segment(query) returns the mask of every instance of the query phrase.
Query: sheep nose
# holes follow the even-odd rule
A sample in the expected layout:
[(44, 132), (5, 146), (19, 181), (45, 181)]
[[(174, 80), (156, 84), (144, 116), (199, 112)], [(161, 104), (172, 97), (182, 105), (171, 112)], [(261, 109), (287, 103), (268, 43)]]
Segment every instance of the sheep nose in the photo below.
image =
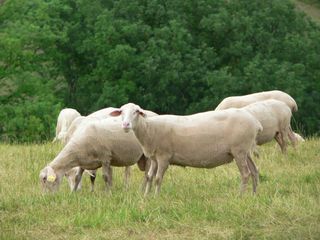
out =
[(128, 122), (123, 122), (122, 124), (122, 128), (129, 128), (130, 123)]

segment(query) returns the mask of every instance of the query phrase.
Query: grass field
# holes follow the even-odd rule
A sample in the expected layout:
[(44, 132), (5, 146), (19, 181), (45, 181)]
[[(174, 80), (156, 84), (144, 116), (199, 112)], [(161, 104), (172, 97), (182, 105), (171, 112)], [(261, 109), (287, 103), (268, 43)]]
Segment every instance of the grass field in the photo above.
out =
[(123, 182), (123, 169), (119, 168), (115, 169), (112, 195), (105, 192), (100, 170), (96, 182), (96, 190), (93, 194), (89, 192), (90, 182), (88, 176), (84, 177), (82, 191), (71, 194), (65, 179), (57, 194), (45, 194), (41, 192), (38, 178), (39, 172), (59, 151), (60, 147), (49, 143), (41, 145), (12, 145), (0, 144), (0, 239), (159, 239), (320, 239), (320, 139), (310, 139), (295, 150), (291, 148), (285, 157), (273, 143), (260, 148), (260, 159), (254, 159), (260, 171), (260, 182), (257, 195), (252, 197), (251, 188), (244, 196), (239, 196), (240, 177), (235, 162), (213, 169), (198, 169), (170, 167), (165, 176), (161, 194), (157, 199), (152, 196), (144, 199), (139, 191), (142, 175), (136, 166), (133, 171), (130, 190), (125, 192)]

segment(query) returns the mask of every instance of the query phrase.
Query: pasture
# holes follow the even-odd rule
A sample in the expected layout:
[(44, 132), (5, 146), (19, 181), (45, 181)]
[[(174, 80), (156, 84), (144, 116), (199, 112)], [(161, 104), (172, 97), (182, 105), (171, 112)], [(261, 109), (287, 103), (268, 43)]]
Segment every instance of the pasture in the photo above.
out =
[(287, 155), (282, 155), (277, 145), (273, 142), (260, 148), (260, 158), (254, 160), (260, 172), (260, 179), (257, 196), (251, 196), (251, 179), (247, 194), (239, 196), (240, 175), (235, 162), (212, 169), (198, 169), (175, 167), (170, 167), (165, 175), (160, 196), (155, 198), (151, 195), (145, 199), (139, 190), (143, 174), (134, 166), (129, 190), (125, 191), (123, 181), (124, 168), (114, 168), (114, 185), (111, 194), (104, 192), (104, 183), (99, 169), (94, 193), (90, 193), (90, 181), (88, 175), (84, 175), (82, 190), (71, 194), (66, 179), (56, 194), (42, 194), (38, 180), (39, 172), (61, 149), (60, 145), (51, 143), (43, 144), (17, 145), (0, 144), (0, 239), (153, 239), (318, 239), (320, 235), (320, 139), (312, 138), (299, 145), (296, 150), (289, 146)]

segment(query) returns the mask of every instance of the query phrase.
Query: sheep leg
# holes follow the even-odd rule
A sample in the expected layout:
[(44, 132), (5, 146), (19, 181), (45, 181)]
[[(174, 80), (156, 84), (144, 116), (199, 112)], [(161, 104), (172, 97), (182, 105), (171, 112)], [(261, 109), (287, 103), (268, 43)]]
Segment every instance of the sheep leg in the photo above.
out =
[(124, 179), (125, 185), (125, 189), (128, 190), (129, 188), (129, 181), (131, 174), (131, 168), (130, 166), (126, 166), (125, 169)]
[(255, 147), (252, 152), (255, 157), (260, 158), (260, 155), (258, 149)]
[(111, 188), (113, 184), (113, 171), (110, 165), (109, 167), (109, 173), (110, 179), (109, 182)]
[(104, 179), (106, 186), (106, 191), (109, 192), (112, 185), (112, 170), (109, 164), (107, 163), (106, 163), (102, 165), (102, 175)]
[(259, 174), (258, 170), (255, 165), (250, 155), (248, 153), (247, 160), (247, 164), (251, 173), (251, 175), (253, 183), (253, 192), (255, 195), (257, 187), (259, 180)]
[(293, 132), (291, 127), (290, 125), (288, 132), (288, 137), (291, 142), (294, 148), (295, 146), (296, 148), (298, 141)]
[(155, 180), (155, 184), (156, 186), (155, 191), (155, 195), (159, 195), (163, 178), (164, 174), (167, 169), (169, 165), (169, 162), (167, 160), (161, 159), (157, 161), (158, 165), (158, 167)]
[(237, 153), (239, 154), (235, 155), (235, 160), (241, 175), (241, 183), (240, 192), (241, 194), (245, 192), (247, 188), (248, 181), (250, 176), (250, 171), (247, 164), (247, 154), (245, 153)]
[(284, 140), (283, 135), (281, 132), (278, 132), (277, 134), (276, 132), (275, 139), (279, 145), (281, 149), (282, 153), (286, 153), (286, 146), (287, 148), (286, 143)]
[(282, 144), (282, 138), (280, 137), (281, 133), (279, 132), (277, 132), (274, 138), (275, 138), (275, 139), (279, 145), (282, 150), (282, 146), (283, 142)]
[[(141, 187), (141, 191), (144, 192), (146, 190), (146, 186), (148, 177), (148, 173), (151, 166), (151, 160), (149, 159), (146, 160), (145, 169), (145, 173)], [(152, 175), (153, 176), (155, 176), (156, 175), (157, 167), (157, 163), (155, 162), (156, 167), (155, 165)], [(153, 177), (151, 179), (150, 189), (152, 186)]]
[(91, 187), (91, 192), (94, 192), (94, 185), (96, 177), (96, 173), (92, 173), (92, 175), (90, 175)]
[(141, 189), (140, 187), (141, 192), (144, 192), (146, 188), (147, 178), (148, 172), (150, 168), (151, 164), (151, 160), (149, 159), (148, 159), (145, 164), (144, 175), (143, 181), (141, 185)]
[(154, 175), (155, 170), (157, 166), (157, 162), (153, 159), (151, 159), (151, 164), (148, 172), (146, 176), (146, 185), (145, 190), (144, 197), (146, 197), (150, 191), (153, 177)]
[(77, 191), (82, 178), (82, 177), (84, 170), (83, 168), (79, 168), (79, 170), (76, 175), (75, 178), (75, 184), (73, 188), (73, 191)]
[(71, 192), (74, 191), (75, 181), (74, 177), (72, 180), (71, 175), (70, 177), (68, 173), (66, 173), (65, 176), (67, 179), (70, 189)]
[(285, 130), (282, 130), (281, 134), (282, 142), (283, 142), (283, 146), (282, 153), (284, 153), (284, 155), (287, 151), (287, 144), (288, 146), (287, 142), (287, 138), (286, 137), (288, 136), (288, 132), (285, 128)]

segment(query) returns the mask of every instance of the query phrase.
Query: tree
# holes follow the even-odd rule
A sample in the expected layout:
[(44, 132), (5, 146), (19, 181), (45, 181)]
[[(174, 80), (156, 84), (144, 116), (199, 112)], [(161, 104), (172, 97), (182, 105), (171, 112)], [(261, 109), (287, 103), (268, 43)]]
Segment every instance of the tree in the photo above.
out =
[(187, 114), (213, 109), (225, 97), (275, 89), (283, 90), (295, 98), (299, 107), (298, 113), (294, 114), (293, 128), (298, 128), (305, 133), (312, 134), (320, 131), (320, 110), (317, 105), (320, 100), (320, 43), (320, 28), (303, 14), (296, 11), (294, 4), (287, 0), (250, 0), (217, 0), (213, 1), (205, 0), (194, 1), (188, 0), (123, 0), (109, 1), (95, 0), (90, 2), (83, 0), (33, 0), (27, 1), (13, 0), (4, 2), (0, 9), (0, 117), (6, 120), (0, 123), (0, 135), (2, 139), (17, 140), (43, 140), (48, 138), (53, 131), (57, 114), (62, 107), (74, 107), (84, 115), (101, 108), (112, 106), (116, 107), (128, 102), (135, 102), (145, 108), (160, 113)]

